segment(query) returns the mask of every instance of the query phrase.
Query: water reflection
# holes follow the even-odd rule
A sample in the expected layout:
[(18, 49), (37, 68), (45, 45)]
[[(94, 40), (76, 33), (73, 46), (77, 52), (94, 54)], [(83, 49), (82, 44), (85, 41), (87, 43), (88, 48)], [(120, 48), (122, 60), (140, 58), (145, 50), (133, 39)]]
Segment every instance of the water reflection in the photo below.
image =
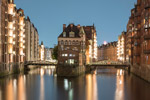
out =
[(55, 69), (54, 67), (48, 66), (43, 66), (40, 68), (36, 69), (24, 74), (16, 75), (11, 76), (3, 78), (0, 79), (0, 100), (150, 100), (150, 84), (131, 74), (132, 75), (129, 74), (125, 71), (121, 69), (98, 69), (89, 74), (83, 75), (79, 77), (70, 78), (62, 77), (57, 77), (57, 75), (54, 75)]
[[(98, 100), (98, 91), (97, 91), (97, 79), (96, 79), (96, 75), (95, 74), (92, 75), (92, 74), (86, 75), (86, 100)], [(95, 73), (95, 72), (94, 72)]]
[(116, 87), (115, 96), (115, 100), (124, 100), (124, 70), (120, 69), (118, 69), (116, 75)]
[(0, 87), (0, 100), (2, 97), (2, 92)]
[(25, 93), (26, 90), (25, 85), (25, 81), (23, 76), (20, 76), (18, 80), (18, 91), (17, 95), (18, 93), (17, 97), (18, 95), (18, 100), (26, 100), (26, 91)]
[(0, 98), (1, 96), (1, 100), (4, 100), (4, 98), (7, 100), (26, 100), (26, 94), (25, 90), (26, 92), (25, 87), (25, 81), (23, 76), (18, 76), (18, 78), (16, 79), (8, 80), (7, 84), (6, 85), (6, 91), (4, 90), (2, 91), (6, 93), (3, 93), (6, 95), (3, 95), (7, 97), (3, 97), (1, 94)]
[(44, 69), (42, 69), (40, 70), (41, 74), (41, 78), (40, 85), (41, 83), (40, 90), (40, 100), (44, 100), (44, 76), (43, 78), (44, 73)]

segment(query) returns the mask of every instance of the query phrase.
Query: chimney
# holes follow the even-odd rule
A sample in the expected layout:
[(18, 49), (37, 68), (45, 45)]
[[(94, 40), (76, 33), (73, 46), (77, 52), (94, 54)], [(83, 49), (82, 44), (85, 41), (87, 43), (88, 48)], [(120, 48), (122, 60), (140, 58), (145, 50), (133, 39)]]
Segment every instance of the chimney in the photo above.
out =
[(81, 27), (79, 23), (77, 26), (78, 29), (81, 29), (79, 28)]
[(71, 30), (72, 32), (73, 27), (73, 23), (70, 24)]
[(66, 28), (66, 24), (63, 24), (63, 32), (64, 32)]

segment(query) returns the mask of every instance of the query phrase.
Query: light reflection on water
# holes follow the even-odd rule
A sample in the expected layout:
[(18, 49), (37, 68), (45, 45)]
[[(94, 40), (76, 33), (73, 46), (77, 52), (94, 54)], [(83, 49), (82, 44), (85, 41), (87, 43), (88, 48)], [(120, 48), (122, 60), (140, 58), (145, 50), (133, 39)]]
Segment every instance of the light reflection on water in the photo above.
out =
[(121, 68), (120, 70), (117, 70), (116, 81), (116, 87), (115, 96), (115, 100), (124, 100), (124, 72)]
[(121, 69), (98, 69), (89, 74), (83, 75), (79, 77), (70, 78), (62, 77), (56, 77), (58, 76), (53, 74), (55, 70), (54, 66), (45, 66), (40, 68), (36, 69), (24, 74), (16, 75), (11, 76), (3, 78), (0, 79), (0, 100), (150, 100), (150, 84), (132, 75)]

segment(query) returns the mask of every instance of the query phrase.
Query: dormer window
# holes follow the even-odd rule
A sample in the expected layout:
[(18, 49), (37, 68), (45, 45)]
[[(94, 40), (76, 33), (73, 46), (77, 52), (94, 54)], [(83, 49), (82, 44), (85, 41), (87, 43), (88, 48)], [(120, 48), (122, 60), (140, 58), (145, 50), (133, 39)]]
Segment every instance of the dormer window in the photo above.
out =
[(66, 37), (66, 32), (63, 32), (63, 37)]
[(69, 35), (69, 37), (75, 37), (75, 33), (74, 32), (70, 32)]

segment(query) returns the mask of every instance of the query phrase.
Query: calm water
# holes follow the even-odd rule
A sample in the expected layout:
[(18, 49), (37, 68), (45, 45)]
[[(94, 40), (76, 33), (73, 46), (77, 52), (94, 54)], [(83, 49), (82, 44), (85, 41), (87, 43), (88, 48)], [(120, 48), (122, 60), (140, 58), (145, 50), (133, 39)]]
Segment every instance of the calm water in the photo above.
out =
[(121, 69), (98, 69), (94, 71), (91, 73), (78, 77), (74, 78), (70, 78), (58, 77), (52, 73), (55, 69), (51, 66), (47, 67), (44, 67), (37, 69), (31, 71), (25, 74), (15, 75), (3, 78), (0, 79), (0, 100), (150, 100), (150, 84), (133, 75), (128, 73)]

